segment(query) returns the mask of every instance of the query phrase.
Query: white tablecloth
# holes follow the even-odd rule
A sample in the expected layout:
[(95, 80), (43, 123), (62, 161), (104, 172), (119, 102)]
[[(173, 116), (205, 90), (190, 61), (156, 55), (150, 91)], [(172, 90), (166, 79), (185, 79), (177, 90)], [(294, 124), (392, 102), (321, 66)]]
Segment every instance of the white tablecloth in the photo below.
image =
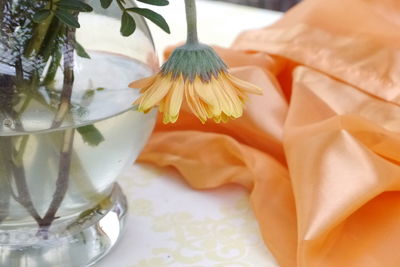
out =
[[(249, 203), (247, 191), (238, 186), (226, 186), (213, 190), (196, 191), (191, 189), (179, 178), (179, 174), (170, 169), (162, 169), (144, 165), (134, 165), (125, 171), (119, 180), (128, 198), (130, 207), (125, 233), (114, 250), (96, 265), (96, 267), (233, 267), (276, 267), (277, 265), (262, 241), (255, 218)], [(199, 37), (202, 42), (224, 46), (229, 46), (239, 32), (246, 29), (261, 27), (271, 23), (280, 17), (281, 13), (211, 1), (198, 1)], [(168, 35), (150, 24), (160, 56), (165, 47), (185, 39), (186, 29), (185, 25), (183, 0), (171, 0), (170, 6), (155, 8), (170, 24), (172, 34)]]

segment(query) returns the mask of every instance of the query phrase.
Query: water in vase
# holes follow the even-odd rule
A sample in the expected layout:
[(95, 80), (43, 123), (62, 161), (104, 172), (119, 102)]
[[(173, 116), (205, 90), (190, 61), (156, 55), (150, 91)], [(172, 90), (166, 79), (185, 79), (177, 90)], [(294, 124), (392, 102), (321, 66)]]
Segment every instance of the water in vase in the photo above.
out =
[[(85, 234), (85, 225), (89, 226), (110, 210), (113, 197), (119, 197), (118, 188), (113, 186), (116, 177), (126, 165), (132, 163), (139, 153), (151, 132), (155, 121), (154, 113), (144, 115), (136, 111), (132, 105), (133, 100), (138, 96), (138, 91), (126, 87), (131, 81), (151, 74), (151, 70), (145, 65), (137, 61), (119, 55), (100, 52), (91, 52), (91, 59), (77, 58), (76, 66), (77, 70), (71, 102), (71, 110), (56, 129), (51, 129), (55, 115), (52, 105), (56, 108), (59, 103), (51, 103), (51, 99), (46, 99), (48, 106), (35, 98), (21, 97), (20, 102), (26, 107), (16, 120), (0, 113), (0, 192), (0, 266), (52, 266), (59, 261), (60, 266), (78, 266), (77, 262), (85, 262), (85, 258), (91, 259), (103, 249), (100, 240), (84, 240), (102, 235)], [(104, 247), (110, 247), (109, 242), (116, 242), (110, 238), (105, 241)], [(96, 247), (87, 250), (88, 243), (92, 242)], [(87, 231), (102, 231), (91, 228)], [(73, 234), (79, 232), (79, 238)], [(12, 154), (12, 158), (5, 156)]]

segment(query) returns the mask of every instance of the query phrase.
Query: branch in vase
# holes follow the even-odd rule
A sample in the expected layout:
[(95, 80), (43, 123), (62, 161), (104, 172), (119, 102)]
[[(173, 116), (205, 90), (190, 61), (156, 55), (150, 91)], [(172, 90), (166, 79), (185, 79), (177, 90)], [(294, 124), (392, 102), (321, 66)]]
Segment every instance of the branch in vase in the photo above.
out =
[[(7, 176), (11, 179), (8, 182), (9, 189), (9, 193), (13, 196), (16, 201), (22, 205), (35, 220), (35, 221), (39, 223), (41, 219), (38, 213), (33, 204), (26, 180), (25, 171), (23, 165), (21, 161), (8, 160), (6, 163), (7, 165), (5, 169), (9, 171)], [(2, 137), (1, 142), (1, 151), (3, 155), (15, 155), (15, 149), (13, 148), (12, 139), (14, 137)], [(12, 193), (11, 177), (14, 176), (14, 181), (16, 189), (18, 194)]]
[(4, 27), (5, 25), (6, 18), (7, 14), (10, 15), (11, 0), (0, 0), (0, 25), (1, 31), (5, 30), (6, 27)]
[[(75, 133), (75, 129), (72, 128), (65, 130), (63, 143), (60, 155), (58, 177), (56, 183), (56, 189), (53, 195), (52, 201), (45, 215), (39, 224), (40, 228), (38, 233), (44, 238), (47, 238), (48, 234), (48, 230), (52, 223), (57, 218), (56, 214), (61, 204), (65, 197), (69, 184), (69, 178), (72, 152), (73, 148), (73, 142)], [(52, 128), (56, 128), (60, 126), (69, 110), (74, 79), (74, 50), (75, 30), (67, 27), (66, 32), (66, 42), (64, 50), (64, 74), (63, 87), (60, 98), (60, 102), (58, 110), (52, 124)]]
[(22, 60), (20, 56), (18, 56), (16, 61), (15, 64), (15, 71), (16, 77), (15, 75), (16, 80), (16, 84), (20, 86), (21, 86), (24, 78), (24, 73), (23, 69)]
[(64, 138), (61, 152), (60, 153), (59, 168), (58, 177), (56, 183), (56, 189), (53, 195), (52, 201), (45, 215), (39, 224), (39, 234), (46, 238), (48, 234), (48, 229), (54, 220), (57, 219), (56, 214), (61, 204), (65, 197), (69, 184), (69, 177), (71, 162), (71, 158), (73, 146), (73, 142), (75, 133), (75, 129), (67, 129), (64, 134)]
[[(1, 137), (1, 147), (3, 155), (7, 155), (10, 159), (6, 161), (6, 166), (5, 170), (8, 178), (8, 194), (13, 197), (15, 201), (22, 205), (38, 224), (41, 222), (41, 217), (34, 206), (28, 187), (23, 161), (23, 151), (27, 142), (28, 136), (25, 136), (21, 144), (20, 151), (13, 147), (13, 137)], [(20, 120), (20, 114), (14, 110), (14, 105), (17, 91), (16, 88), (24, 86), (24, 78), (22, 60), (19, 55), (14, 63), (15, 73), (15, 78), (8, 75), (2, 75), (2, 87), (0, 88), (2, 97), (1, 105), (2, 113), (9, 117), (11, 122), (12, 122), (9, 127), (19, 131), (24, 131), (23, 126)], [(11, 3), (7, 1), (6, 14), (11, 15), (10, 9)], [(6, 23), (5, 27), (13, 32), (12, 26), (15, 26), (11, 23)], [(15, 184), (16, 192), (14, 192), (12, 184)]]
[[(9, 215), (9, 209), (11, 194), (10, 189), (11, 191), (11, 187), (9, 181), (11, 180), (12, 172), (11, 168), (10, 163), (7, 159), (7, 154), (5, 154), (5, 150), (4, 145), (6, 145), (2, 142), (0, 142), (0, 198), (0, 225)], [(10, 138), (8, 137), (3, 137), (6, 138)]]
[(74, 79), (74, 50), (75, 30), (73, 29), (67, 28), (67, 32), (66, 37), (67, 38), (66, 43), (64, 50), (64, 76), (62, 92), (61, 94), (59, 107), (55, 117), (52, 124), (51, 128), (56, 128), (60, 126), (65, 117), (68, 112), (70, 107), (70, 103)]
[(26, 177), (24, 167), (13, 164), (12, 168), (13, 166), (14, 181), (17, 189), (18, 195), (14, 194), (13, 194), (16, 201), (22, 205), (34, 219), (38, 224), (41, 222), (41, 218), (36, 209), (31, 199), (31, 197), (26, 180)]
[(0, 27), (3, 21), (4, 12), (6, 5), (6, 0), (0, 0)]

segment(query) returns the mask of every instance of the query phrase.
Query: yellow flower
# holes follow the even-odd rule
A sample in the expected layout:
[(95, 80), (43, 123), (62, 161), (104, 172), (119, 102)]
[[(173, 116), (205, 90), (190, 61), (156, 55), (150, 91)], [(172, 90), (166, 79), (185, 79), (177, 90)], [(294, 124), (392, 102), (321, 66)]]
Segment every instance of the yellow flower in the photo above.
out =
[(178, 118), (181, 106), (184, 99), (193, 113), (204, 123), (208, 119), (213, 119), (217, 122), (224, 122), (242, 116), (245, 101), (247, 97), (246, 93), (262, 94), (262, 90), (258, 87), (235, 77), (227, 72), (226, 66), (211, 47), (201, 44), (190, 45), (190, 43), (178, 48), (174, 51), (169, 59), (162, 67), (160, 72), (156, 75), (133, 82), (129, 86), (132, 88), (140, 88), (142, 95), (133, 103), (138, 106), (138, 111), (147, 112), (157, 105), (160, 112), (163, 112), (163, 123), (174, 123)]

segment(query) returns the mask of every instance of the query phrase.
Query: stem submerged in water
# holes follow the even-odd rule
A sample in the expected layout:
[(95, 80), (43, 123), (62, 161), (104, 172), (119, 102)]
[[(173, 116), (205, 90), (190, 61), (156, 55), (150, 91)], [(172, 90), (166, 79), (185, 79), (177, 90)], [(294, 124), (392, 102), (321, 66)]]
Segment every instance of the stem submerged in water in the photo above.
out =
[(62, 93), (61, 94), (59, 107), (56, 115), (54, 119), (51, 127), (56, 128), (60, 126), (65, 117), (69, 110), (70, 106), (70, 102), (72, 93), (74, 78), (73, 65), (74, 67), (74, 49), (75, 31), (67, 28), (67, 39), (65, 48), (64, 53), (64, 77)]
[(11, 187), (9, 181), (11, 180), (12, 176), (12, 172), (8, 158), (7, 154), (5, 154), (5, 150), (4, 143), (2, 143), (0, 138), (0, 223), (5, 220), (8, 216), (9, 214), (9, 207), (11, 195), (11, 191), (10, 193)]
[[(12, 42), (3, 41), (7, 48), (6, 52), (16, 53), (16, 57), (11, 57), (4, 60), (7, 65), (14, 67), (15, 73), (9, 74), (0, 74), (0, 113), (4, 114), (4, 118), (9, 119), (9, 129), (5, 126), (0, 125), (3, 129), (15, 131), (17, 135), (26, 132), (22, 123), (29, 116), (24, 116), (25, 111), (28, 111), (38, 103), (52, 109), (56, 113), (51, 125), (52, 130), (59, 130), (65, 120), (69, 119), (68, 115), (71, 107), (71, 98), (74, 80), (74, 64), (75, 30), (69, 27), (55, 16), (54, 12), (42, 22), (38, 24), (30, 20), (30, 16), (36, 12), (37, 6), (28, 0), (0, 0), (0, 21), (1, 31), (5, 30), (4, 36), (10, 40), (20, 42), (18, 47), (12, 47)], [(36, 169), (30, 172), (31, 156), (30, 146), (36, 142), (36, 137), (22, 136), (0, 136), (0, 223), (9, 216), (9, 203), (14, 200), (22, 206), (37, 223), (39, 227), (38, 235), (44, 238), (48, 238), (50, 226), (57, 220), (57, 216), (69, 188), (71, 172), (71, 164), (80, 159), (74, 155), (73, 144), (75, 133), (74, 128), (63, 131), (63, 142), (59, 148), (59, 140), (47, 140), (57, 146), (56, 150), (60, 155), (54, 159), (58, 164), (58, 170), (57, 177), (52, 177), (48, 180), (55, 181), (55, 188), (47, 210), (42, 213), (42, 205), (35, 207), (34, 203), (39, 204), (43, 197), (36, 198), (36, 181), (31, 181), (31, 173), (38, 175)], [(45, 87), (53, 82), (61, 62), (64, 78), (61, 94)], [(79, 179), (80, 190), (85, 194), (85, 188), (95, 191), (89, 180), (82, 180), (80, 171), (74, 178)], [(97, 195), (91, 194), (84, 197), (101, 201), (102, 205), (108, 205), (101, 193)], [(38, 4), (40, 8), (47, 4), (47, 9), (60, 0), (48, 0)], [(54, 96), (60, 96), (58, 107), (54, 107), (55, 100)], [(42, 88), (43, 84), (48, 93), (48, 99), (43, 93)], [(1, 25), (2, 21), (13, 22), (6, 25)], [(20, 20), (12, 19), (17, 16)], [(17, 39), (22, 35), (24, 39)], [(11, 8), (11, 3), (16, 6)], [(27, 11), (24, 7), (31, 8)], [(77, 11), (71, 13), (77, 15)]]
[[(8, 176), (8, 182), (10, 193), (16, 201), (22, 205), (35, 220), (38, 224), (40, 222), (41, 218), (34, 206), (31, 198), (26, 179), (22, 158), (19, 162), (14, 160), (14, 155), (18, 152), (16, 152), (12, 141), (13, 137), (1, 137), (1, 152), (8, 157), (8, 161), (6, 158), (6, 168)], [(11, 185), (13, 179), (17, 192), (17, 194), (12, 191), (12, 187)]]
[[(71, 159), (73, 148), (73, 142), (75, 133), (75, 129), (69, 129), (65, 131), (60, 156), (58, 177), (56, 183), (56, 189), (53, 195), (53, 198), (45, 215), (39, 224), (40, 229), (38, 234), (40, 234), (46, 239), (48, 235), (48, 230), (52, 223), (57, 218), (56, 214), (67, 192), (69, 184), (69, 178), (71, 163)], [(69, 110), (74, 79), (74, 74), (73, 70), (74, 62), (74, 51), (75, 31), (71, 29), (67, 29), (66, 38), (66, 43), (64, 53), (64, 76), (63, 87), (60, 99), (60, 104), (56, 115), (51, 128), (56, 128), (60, 126)]]
[[(23, 56), (34, 59), (39, 58), (46, 62), (60, 50), (59, 41), (65, 37), (65, 43), (63, 48), (64, 72), (64, 80), (58, 110), (52, 124), (52, 128), (58, 128), (61, 124), (69, 110), (74, 78), (73, 68), (74, 62), (74, 43), (75, 39), (74, 30), (65, 27), (52, 15), (40, 23), (35, 25), (32, 32), (32, 38), (25, 44), (25, 48), (21, 55), (13, 62), (15, 69), (15, 78), (10, 77), (10, 83), (2, 84), (5, 88), (0, 88), (1, 94), (0, 112), (6, 115), (15, 125), (13, 130), (24, 131), (20, 118), (23, 112), (28, 108), (31, 98), (30, 94), (34, 95), (37, 91), (40, 81), (40, 77), (47, 76), (47, 82), (54, 77), (61, 55), (54, 58), (52, 72), (48, 77), (41, 68), (34, 69), (32, 73), (24, 73), (22, 60)], [(58, 175), (52, 199), (47, 211), (42, 218), (34, 206), (29, 190), (24, 167), (24, 155), (28, 140), (28, 136), (20, 137), (0, 137), (0, 145), (1, 153), (4, 157), (0, 159), (0, 187), (0, 212), (0, 224), (8, 215), (8, 207), (11, 197), (26, 209), (39, 226), (39, 234), (44, 238), (48, 238), (48, 229), (56, 218), (56, 214), (65, 197), (69, 184), (69, 177), (75, 130), (71, 129), (64, 132), (64, 137), (60, 153)], [(15, 99), (21, 91), (27, 94), (26, 102), (17, 111)], [(0, 0), (0, 24), (3, 20), (3, 7), (6, 8), (9, 1)], [(9, 30), (9, 34), (13, 34), (15, 29), (1, 28)], [(48, 4), (49, 6), (59, 0), (51, 0)]]
[(75, 129), (69, 129), (65, 131), (64, 136), (62, 147), (60, 154), (59, 167), (58, 177), (56, 183), (56, 189), (53, 195), (52, 201), (45, 215), (41, 220), (39, 224), (40, 229), (39, 230), (40, 234), (46, 238), (47, 237), (48, 229), (52, 223), (56, 218), (56, 214), (66, 194), (68, 188), (69, 182), (69, 178), (71, 163), (71, 158), (73, 146), (73, 142), (75, 133)]

